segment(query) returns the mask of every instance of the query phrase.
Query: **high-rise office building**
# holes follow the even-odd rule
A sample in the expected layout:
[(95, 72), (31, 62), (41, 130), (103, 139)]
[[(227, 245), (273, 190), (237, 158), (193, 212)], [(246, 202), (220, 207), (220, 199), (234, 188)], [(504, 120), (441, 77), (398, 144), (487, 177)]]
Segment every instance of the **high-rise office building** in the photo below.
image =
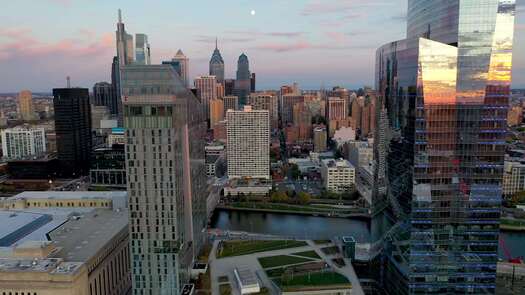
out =
[(115, 88), (112, 84), (105, 82), (97, 82), (93, 87), (93, 96), (94, 100), (93, 102), (95, 106), (106, 106), (111, 114), (117, 114), (118, 110), (117, 97), (115, 93)]
[(224, 105), (224, 114), (226, 114), (227, 110), (231, 109), (232, 110), (239, 110), (239, 104), (238, 97), (236, 96), (225, 96), (223, 97)]
[(251, 92), (255, 92), (256, 90), (256, 73), (251, 73), (250, 83), (251, 91)]
[(134, 53), (133, 40), (133, 36), (127, 33), (125, 29), (125, 25), (122, 21), (121, 11), (119, 8), (118, 13), (118, 20), (117, 27), (116, 36), (117, 58), (118, 56), (120, 67), (128, 64), (132, 64), (134, 61)]
[(270, 119), (268, 110), (253, 110), (251, 106), (245, 106), (243, 111), (238, 111), (228, 110), (227, 115), (227, 163), (228, 177), (232, 179), (239, 178), (247, 178), (270, 179), (270, 160), (269, 156), (270, 136)]
[(239, 56), (236, 76), (235, 85), (235, 95), (239, 97), (240, 103), (241, 105), (245, 105), (248, 97), (251, 91), (251, 76), (249, 66), (249, 61), (247, 56), (243, 53)]
[(224, 82), (224, 91), (226, 96), (233, 96), (235, 91), (235, 79), (225, 79)]
[(217, 92), (217, 82), (215, 76), (199, 76), (194, 79), (194, 84), (197, 91), (197, 95), (203, 106), (205, 111), (206, 117), (209, 121), (210, 115), (210, 101), (218, 97)]
[(122, 68), (122, 90), (125, 97), (124, 106), (124, 125), (127, 139), (126, 152), (126, 172), (128, 179), (127, 188), (129, 196), (130, 222), (130, 240), (133, 294), (174, 295), (181, 294), (182, 284), (188, 281), (188, 270), (203, 241), (206, 222), (206, 175), (204, 156), (204, 142), (206, 127), (202, 106), (170, 65), (132, 65)]
[(352, 127), (356, 130), (361, 130), (362, 128), (362, 120), (364, 105), (363, 107), (364, 102), (362, 97), (358, 97), (353, 100), (351, 104), (351, 117)]
[(176, 54), (173, 58), (172, 61), (178, 63), (178, 65), (176, 68), (178, 73), (186, 86), (187, 87), (189, 87), (189, 58), (185, 56), (181, 49), (179, 49)]
[(221, 99), (213, 99), (211, 100), (210, 101), (210, 128), (213, 129), (216, 124), (220, 121), (224, 120), (224, 101)]
[(34, 119), (34, 111), (33, 106), (32, 95), (31, 91), (27, 90), (24, 90), (19, 93), (18, 98), (19, 103), (20, 117), (24, 120), (30, 120)]
[(300, 95), (298, 95), (291, 93), (293, 94), (285, 94), (281, 96), (281, 104), (280, 108), (281, 112), (281, 120), (283, 125), (285, 125), (289, 123), (293, 123), (293, 106), (298, 103), (303, 103), (304, 101), (304, 96)]
[(45, 130), (42, 128), (35, 129), (29, 128), (22, 128), (18, 127), (16, 128), (1, 130), (1, 135), (3, 156), (7, 159), (22, 159), (33, 156), (39, 156), (44, 154), (46, 150)]
[(325, 126), (318, 126), (313, 129), (314, 147), (314, 152), (319, 153), (323, 152), (327, 150), (327, 130)]
[(138, 64), (147, 65), (151, 64), (151, 60), (150, 45), (148, 42), (148, 36), (144, 34), (136, 34), (135, 37), (135, 62)]
[(376, 129), (385, 142), (375, 154), (379, 156), (375, 161), (385, 164), (385, 174), (381, 175), (381, 165), (376, 165), (376, 195), (373, 200), (390, 206), (384, 212), (395, 224), (384, 234), (385, 274), (384, 281), (391, 294), (494, 294), (498, 253), (499, 224), (502, 196), (507, 111), (510, 92), (515, 6), (515, 0), (486, 0), (482, 1), (452, 0), (448, 1), (408, 0), (407, 39), (387, 44), (378, 49), (376, 57), (376, 88), (378, 95), (379, 110), (385, 110), (386, 117), (380, 116)]
[(217, 82), (222, 84), (224, 82), (225, 72), (225, 68), (224, 61), (218, 48), (218, 43), (216, 39), (216, 46), (213, 53), (209, 63), (209, 75), (211, 76), (215, 76), (217, 81)]
[(118, 118), (119, 124), (119, 126), (122, 126), (122, 112), (123, 112), (120, 88), (120, 68), (118, 58), (118, 56), (114, 56), (113, 59), (111, 71), (111, 83), (113, 90), (116, 108), (116, 109), (112, 110), (113, 114), (116, 114)]
[(91, 109), (89, 101), (89, 90), (86, 88), (60, 88), (58, 89), (53, 89), (53, 101), (55, 117), (55, 127), (58, 157), (60, 164), (62, 173), (66, 176), (73, 176), (88, 175), (90, 166), (90, 160), (92, 143), (91, 132)]
[(348, 115), (348, 111), (347, 102), (345, 99), (337, 97), (329, 97), (328, 100), (327, 114), (327, 118), (329, 121), (336, 120), (342, 120), (347, 119)]
[(247, 104), (251, 106), (253, 110), (268, 110), (270, 115), (270, 123), (272, 128), (278, 128), (278, 101), (277, 96), (271, 94), (261, 93), (252, 93), (248, 98)]

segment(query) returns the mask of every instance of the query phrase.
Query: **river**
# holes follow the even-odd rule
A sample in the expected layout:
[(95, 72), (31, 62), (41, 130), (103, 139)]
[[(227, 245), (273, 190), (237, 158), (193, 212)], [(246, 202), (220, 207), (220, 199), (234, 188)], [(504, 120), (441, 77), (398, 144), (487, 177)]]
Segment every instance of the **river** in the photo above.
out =
[[(239, 231), (287, 236), (304, 239), (329, 239), (336, 236), (351, 235), (355, 237), (358, 242), (365, 242), (369, 240), (370, 234), (370, 223), (363, 220), (320, 217), (286, 214), (281, 214), (254, 212), (215, 210), (211, 223), (211, 227), (217, 229)], [(525, 257), (525, 233), (521, 233), (502, 232), (499, 239), (503, 239), (507, 248), (514, 257), (522, 256)], [(500, 257), (505, 258), (503, 249), (500, 246)]]

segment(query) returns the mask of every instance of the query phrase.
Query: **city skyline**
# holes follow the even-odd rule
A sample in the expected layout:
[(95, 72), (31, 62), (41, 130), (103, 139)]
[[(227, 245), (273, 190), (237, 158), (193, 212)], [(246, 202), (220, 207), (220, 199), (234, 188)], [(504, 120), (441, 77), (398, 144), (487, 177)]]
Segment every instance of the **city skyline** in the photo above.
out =
[[(115, 27), (117, 20), (117, 9), (122, 8), (127, 31), (131, 34), (147, 34), (151, 47), (152, 63), (157, 64), (164, 60), (170, 60), (180, 48), (190, 60), (190, 78), (207, 73), (209, 60), (215, 46), (216, 37), (225, 62), (225, 78), (235, 78), (237, 56), (244, 52), (250, 57), (250, 70), (258, 74), (258, 89), (277, 88), (281, 85), (296, 81), (305, 89), (319, 89), (323, 84), (326, 88), (337, 85), (350, 88), (356, 88), (374, 83), (374, 53), (376, 48), (385, 42), (402, 38), (405, 34), (406, 0), (384, 1), (270, 1), (260, 2), (236, 0), (227, 4), (208, 1), (196, 12), (191, 10), (191, 4), (180, 3), (176, 5), (164, 0), (159, 0), (153, 5), (140, 4), (130, 5), (124, 1), (114, 1), (110, 4), (98, 0), (89, 5), (79, 0), (47, 0), (40, 3), (31, 3), (32, 10), (25, 9), (28, 1), (5, 3), (4, 27), (0, 30), (0, 69), (0, 92), (16, 92), (22, 89), (29, 89), (35, 92), (49, 92), (54, 87), (65, 86), (65, 76), (71, 76), (73, 86), (90, 87), (96, 82), (110, 81), (111, 61), (115, 53)], [(518, 0), (515, 40), (516, 53), (522, 52), (525, 47), (525, 1)], [(525, 88), (525, 56), (517, 53), (514, 58), (513, 88)], [(23, 9), (29, 17), (20, 20), (16, 12)], [(43, 8), (48, 12), (44, 15), (38, 14)], [(89, 17), (96, 12), (97, 18)]]

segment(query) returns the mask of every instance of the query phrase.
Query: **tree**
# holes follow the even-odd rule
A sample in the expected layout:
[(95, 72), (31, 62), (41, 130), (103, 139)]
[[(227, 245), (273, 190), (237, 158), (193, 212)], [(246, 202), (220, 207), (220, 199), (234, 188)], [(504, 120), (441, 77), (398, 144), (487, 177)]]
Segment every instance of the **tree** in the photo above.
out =
[(271, 195), (271, 202), (276, 203), (284, 203), (288, 202), (288, 195), (284, 192), (273, 192)]
[(297, 199), (300, 204), (305, 205), (309, 204), (312, 198), (311, 195), (305, 192), (299, 192), (297, 196)]
[(301, 172), (296, 164), (291, 164), (290, 167), (290, 172), (292, 179), (296, 180), (301, 176)]

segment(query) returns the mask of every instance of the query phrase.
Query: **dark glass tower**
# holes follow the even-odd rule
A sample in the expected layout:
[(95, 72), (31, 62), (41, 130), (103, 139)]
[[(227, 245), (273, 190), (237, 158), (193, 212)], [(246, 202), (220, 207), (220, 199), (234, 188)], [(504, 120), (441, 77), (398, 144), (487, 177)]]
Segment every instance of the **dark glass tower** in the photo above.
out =
[(99, 82), (94, 85), (93, 92), (94, 104), (98, 106), (107, 106), (111, 114), (117, 114), (118, 112), (117, 97), (115, 93), (115, 88), (112, 84), (105, 82)]
[(57, 143), (58, 159), (60, 163), (62, 175), (65, 177), (76, 177), (82, 175), (88, 175), (90, 166), (90, 160), (92, 143), (91, 138), (91, 112), (89, 100), (89, 92), (87, 88), (61, 88), (59, 89), (53, 89), (54, 100), (53, 100), (55, 116), (55, 130), (57, 138)]
[(218, 45), (216, 40), (216, 46), (209, 63), (209, 74), (215, 76), (216, 76), (217, 81), (218, 83), (222, 83), (224, 82), (225, 72), (225, 68), (224, 61), (218, 48)]
[(510, 91), (515, 0), (452, 0), (444, 1), (422, 0), (409, 0), (407, 39), (387, 44), (376, 51), (376, 88), (378, 92), (377, 128), (375, 153), (376, 183), (373, 202), (375, 212), (383, 212), (394, 226), (382, 234), (385, 258), (384, 281), (390, 294), (495, 294), (495, 286), (500, 212), (502, 189), (501, 185), (504, 162), (507, 108)]
[(242, 105), (244, 105), (248, 96), (249, 96), (251, 89), (251, 76), (249, 66), (249, 61), (247, 56), (243, 53), (239, 56), (238, 63), (237, 72), (235, 84), (235, 95), (239, 97), (240, 103)]

